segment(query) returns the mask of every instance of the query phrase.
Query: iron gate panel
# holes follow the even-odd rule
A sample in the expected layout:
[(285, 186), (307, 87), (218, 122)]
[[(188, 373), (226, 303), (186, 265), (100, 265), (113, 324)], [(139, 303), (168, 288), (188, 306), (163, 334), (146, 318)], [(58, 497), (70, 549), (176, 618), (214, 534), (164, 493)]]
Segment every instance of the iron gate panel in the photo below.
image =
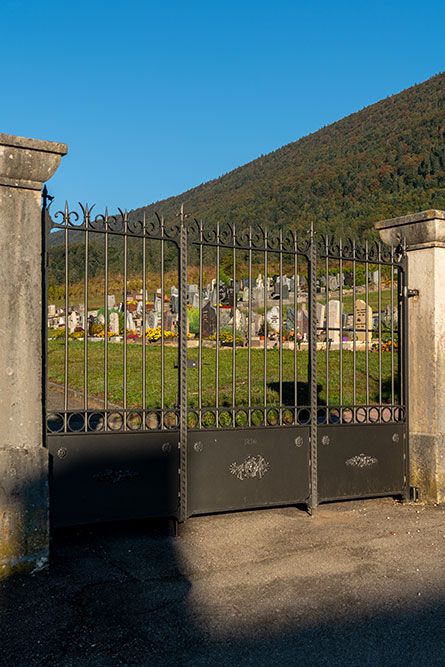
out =
[(318, 426), (318, 454), (319, 502), (377, 496), (398, 495), (406, 496), (407, 488), (407, 452), (406, 429), (405, 424), (371, 424), (359, 425), (355, 424), (347, 426)]
[[(335, 240), (312, 229), (301, 232), (257, 225), (239, 229), (228, 222), (207, 225), (180, 212), (177, 221), (168, 223), (158, 216), (152, 220), (119, 210), (119, 215), (91, 215), (92, 207), (81, 206), (81, 214), (66, 208), (51, 219), (45, 193), (42, 217), (48, 231), (58, 228), (62, 243), (53, 256), (57, 286), (65, 326), (59, 333), (52, 324), (50, 359), (45, 355), (45, 387), (49, 371), (62, 391), (64, 400), (46, 410), (47, 440), (51, 458), (51, 502), (53, 526), (158, 515), (171, 515), (183, 521), (192, 514), (305, 502), (311, 508), (329, 500), (392, 494), (407, 496), (407, 285), (405, 249), (375, 243)], [(129, 295), (130, 269), (141, 271), (141, 304)], [(109, 262), (123, 262), (120, 288), (109, 274)], [(123, 303), (110, 309), (108, 292), (117, 289)], [(92, 309), (101, 275), (104, 280), (99, 309)], [(109, 341), (111, 319), (118, 328), (117, 345)], [(72, 303), (81, 283), (79, 307)], [(70, 284), (70, 271), (77, 275), (78, 284)], [(78, 315), (84, 327), (71, 328)], [(148, 291), (155, 286), (152, 304)], [(131, 330), (139, 317), (138, 331)]]
[(179, 483), (178, 470), (179, 464), (178, 431), (165, 433), (131, 434), (117, 433), (85, 434), (65, 436), (52, 436), (48, 438), (51, 474), (51, 526), (62, 526), (158, 516), (177, 516), (179, 500)]
[(189, 514), (198, 514), (279, 505), (306, 503), (310, 492), (309, 473), (309, 428), (295, 428), (280, 427), (265, 429), (246, 429), (237, 431), (221, 429), (202, 432), (189, 432), (188, 476)]

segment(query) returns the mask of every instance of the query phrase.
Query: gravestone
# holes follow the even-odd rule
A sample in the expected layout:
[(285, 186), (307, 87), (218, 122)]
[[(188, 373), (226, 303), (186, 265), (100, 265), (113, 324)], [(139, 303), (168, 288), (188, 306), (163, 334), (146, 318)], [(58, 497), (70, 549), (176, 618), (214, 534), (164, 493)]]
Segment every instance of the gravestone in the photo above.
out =
[(328, 279), (328, 288), (330, 291), (334, 291), (338, 288), (338, 284), (337, 277), (335, 276), (329, 276)]
[(196, 309), (199, 309), (200, 303), (199, 293), (194, 293), (193, 296), (192, 307)]
[(216, 310), (209, 301), (202, 309), (201, 326), (201, 332), (203, 337), (208, 337), (216, 333), (217, 323), (217, 315)]
[(110, 332), (113, 334), (119, 334), (119, 316), (117, 312), (112, 312), (110, 315)]
[(164, 322), (163, 320), (164, 331), (173, 331), (175, 330), (176, 318), (174, 315), (166, 311), (164, 313)]
[(171, 310), (174, 314), (178, 313), (179, 303), (179, 294), (178, 289), (172, 287), (171, 292)]
[(278, 306), (273, 306), (267, 313), (266, 317), (268, 325), (270, 330), (275, 331), (280, 331), (280, 311)]
[(115, 297), (115, 295), (107, 295), (107, 303), (108, 309), (114, 308), (116, 302)]
[(49, 306), (48, 304), (48, 317), (54, 317), (56, 314), (56, 307), (54, 304), (50, 304)]
[(128, 330), (135, 330), (135, 325), (132, 313), (129, 311), (127, 311), (126, 320), (127, 331)]
[(340, 301), (336, 300), (330, 300), (328, 306), (328, 317), (326, 317), (326, 327), (328, 328), (326, 338), (334, 343), (339, 343), (340, 339), (340, 325), (341, 309), (341, 305)]
[[(245, 315), (237, 308), (235, 310), (235, 327), (236, 331), (244, 334), (247, 330), (247, 320)], [(234, 320), (232, 316), (228, 324), (233, 327)]]
[(309, 331), (309, 314), (307, 310), (305, 305), (303, 304), (301, 308), (297, 312), (297, 325), (298, 333), (305, 339), (307, 338)]
[(377, 270), (372, 273), (372, 279), (375, 285), (378, 286), (379, 282), (379, 271)]
[(252, 300), (255, 304), (255, 305), (259, 307), (263, 304), (264, 304), (264, 287), (262, 286), (257, 286), (253, 288), (252, 293)]
[(158, 325), (158, 319), (157, 314), (153, 311), (149, 311), (146, 315), (146, 328), (151, 329), (156, 329)]
[(325, 305), (317, 302), (316, 305), (316, 320), (317, 334), (319, 334), (324, 327), (325, 323)]
[(356, 336), (358, 341), (372, 343), (372, 335), (373, 315), (371, 307), (366, 305), (366, 302), (361, 299), (357, 299), (355, 303), (356, 333), (357, 332)]
[(352, 287), (353, 285), (353, 276), (352, 272), (348, 271), (349, 272), (345, 273), (344, 281), (344, 285), (347, 287)]
[(248, 303), (249, 299), (249, 287), (245, 286), (247, 287), (244, 287), (242, 298), (243, 303)]
[(294, 307), (292, 307), (288, 306), (286, 312), (286, 328), (290, 331), (294, 330), (295, 328), (295, 311)]
[(105, 322), (105, 318), (103, 314), (101, 312), (98, 317), (98, 323), (99, 325), (104, 326)]
[(289, 298), (289, 288), (287, 284), (283, 284), (282, 289), (282, 299), (284, 300)]
[(250, 315), (251, 331), (251, 336), (255, 337), (259, 335), (259, 331), (264, 322), (264, 317), (260, 314), (252, 312)]
[(68, 325), (69, 333), (73, 333), (78, 324), (78, 320), (77, 315), (73, 310), (69, 315), (68, 320)]
[(199, 285), (193, 284), (187, 286), (188, 299), (188, 303), (192, 304), (193, 303), (194, 295), (199, 292), (199, 290), (198, 286)]

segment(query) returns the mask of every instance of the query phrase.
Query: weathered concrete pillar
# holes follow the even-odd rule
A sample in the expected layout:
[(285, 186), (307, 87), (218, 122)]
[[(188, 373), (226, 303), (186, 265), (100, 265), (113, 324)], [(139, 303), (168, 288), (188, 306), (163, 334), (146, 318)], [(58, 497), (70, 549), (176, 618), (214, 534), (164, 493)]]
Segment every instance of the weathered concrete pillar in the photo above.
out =
[(0, 134), (0, 579), (14, 572), (25, 571), (41, 566), (47, 561), (49, 548), (48, 457), (43, 445), (42, 400), (42, 259), (41, 187), (55, 172), (67, 148), (64, 144)]
[(445, 211), (430, 210), (415, 214), (380, 222), (376, 224), (383, 242), (397, 244), (400, 239), (406, 239), (408, 262), (408, 288), (419, 289), (419, 295), (408, 300), (408, 396), (411, 480), (409, 484), (420, 488), (422, 499), (437, 502), (445, 502)]

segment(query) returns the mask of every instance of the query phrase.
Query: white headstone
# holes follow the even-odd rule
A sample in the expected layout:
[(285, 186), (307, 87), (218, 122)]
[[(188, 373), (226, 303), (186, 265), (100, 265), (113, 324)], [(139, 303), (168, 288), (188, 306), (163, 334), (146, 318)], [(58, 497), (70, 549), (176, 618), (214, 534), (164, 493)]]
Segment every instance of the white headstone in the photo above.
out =
[(103, 326), (105, 323), (105, 318), (103, 314), (101, 312), (98, 317), (98, 324)]
[(274, 331), (280, 331), (280, 312), (278, 306), (273, 306), (267, 313), (267, 321), (270, 329)]
[(73, 333), (78, 324), (78, 320), (77, 315), (73, 310), (69, 315), (68, 319), (68, 323), (69, 333)]
[(334, 343), (339, 343), (340, 339), (340, 325), (341, 309), (341, 305), (340, 301), (336, 300), (330, 300), (328, 306), (328, 315), (326, 319), (326, 326), (328, 327), (327, 334), (327, 339), (331, 340)]
[(112, 312), (110, 315), (110, 332), (113, 334), (119, 334), (119, 316), (117, 312)]
[(135, 325), (132, 313), (129, 311), (127, 311), (126, 323), (127, 329), (128, 330), (135, 330)]

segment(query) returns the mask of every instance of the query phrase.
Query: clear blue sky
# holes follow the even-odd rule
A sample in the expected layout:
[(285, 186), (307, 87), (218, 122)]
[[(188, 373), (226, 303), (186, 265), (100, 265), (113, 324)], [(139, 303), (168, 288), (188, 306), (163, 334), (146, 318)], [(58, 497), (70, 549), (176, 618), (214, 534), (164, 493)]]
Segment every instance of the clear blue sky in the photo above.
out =
[(1, 37), (0, 132), (66, 142), (70, 149), (48, 187), (58, 200), (97, 202), (98, 210), (105, 206), (134, 208), (181, 192), (224, 173), (383, 98), (422, 81), (445, 69), (442, 33), (445, 22), (444, 1), (414, 2), (410, 0), (292, 1), (235, 0), (133, 1), (35, 1), (4, 0), (0, 7)]

